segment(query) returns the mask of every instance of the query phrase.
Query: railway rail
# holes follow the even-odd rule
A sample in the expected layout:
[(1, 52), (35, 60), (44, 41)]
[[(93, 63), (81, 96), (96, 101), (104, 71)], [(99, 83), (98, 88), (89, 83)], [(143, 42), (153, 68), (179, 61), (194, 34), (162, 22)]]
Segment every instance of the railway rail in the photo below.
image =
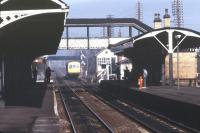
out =
[[(62, 94), (63, 100), (68, 111), (68, 115), (71, 117), (70, 114), (74, 114), (78, 115), (74, 118), (70, 118), (72, 124), (75, 120), (80, 122), (78, 126), (73, 126), (74, 128), (79, 127), (84, 123), (92, 123), (90, 122), (85, 122), (81, 120), (80, 116), (88, 116), (87, 120), (91, 116), (86, 114), (85, 115), (81, 115), (76, 112), (78, 110), (82, 110), (78, 113), (83, 113), (83, 105), (91, 113), (97, 117), (101, 124), (98, 125), (104, 125), (107, 131), (101, 131), (98, 129), (91, 126), (82, 126), (92, 130), (86, 132), (90, 133), (99, 131), (102, 132), (131, 133), (144, 132), (167, 133), (187, 133), (194, 132), (193, 130), (189, 130), (187, 127), (181, 126), (178, 124), (165, 119), (159, 116), (144, 109), (133, 105), (127, 101), (123, 100), (118, 97), (117, 98), (102, 91), (98, 87), (94, 85), (88, 85), (87, 83), (79, 81), (67, 81), (65, 80), (60, 88)], [(69, 107), (75, 110), (74, 111), (70, 111)], [(81, 103), (80, 108), (76, 106)], [(67, 88), (65, 85), (63, 84), (67, 84)], [(72, 102), (70, 103), (71, 98)], [(79, 130), (78, 130), (78, 131), (83, 132)], [(65, 98), (68, 97), (68, 99)], [(68, 103), (65, 102), (68, 101)], [(92, 118), (95, 119), (97, 118)]]
[[(94, 112), (102, 119), (104, 120), (104, 122), (108, 124), (112, 128), (114, 132), (121, 133), (119, 132), (125, 133), (129, 133), (136, 132), (134, 133), (140, 132), (144, 132), (142, 133), (148, 132), (148, 131), (144, 129), (144, 128), (127, 117), (125, 116), (121, 113), (115, 109), (111, 107), (101, 100), (92, 94), (90, 93), (85, 89), (84, 90), (85, 91), (77, 91), (76, 89), (76, 93), (79, 97), (83, 97), (82, 98), (83, 103), (87, 105)], [(83, 90), (83, 89), (83, 85), (81, 89)]]
[(60, 87), (61, 96), (67, 113), (72, 127), (72, 131), (75, 133), (111, 133), (112, 131), (103, 123), (90, 112), (86, 106), (82, 104), (80, 100), (71, 89), (70, 89), (65, 86), (61, 86), (63, 87)]
[[(146, 128), (153, 132), (158, 133), (197, 133), (198, 131), (196, 130), (183, 125), (177, 122), (169, 120), (169, 119), (159, 115), (160, 114), (155, 113), (140, 107), (136, 105), (131, 103), (128, 101), (124, 99), (121, 99), (105, 92), (104, 92), (96, 87), (96, 91), (98, 89), (97, 93), (95, 93), (96, 96), (107, 104), (114, 108), (120, 112), (124, 114), (128, 117), (136, 121), (142, 125)], [(82, 82), (82, 84), (88, 91), (92, 90), (91, 93), (94, 93), (94, 89), (93, 89), (84, 82)], [(90, 89), (87, 88), (90, 87)]]
[[(94, 132), (105, 133), (109, 132), (116, 133), (149, 133), (149, 132), (138, 124), (134, 122), (119, 112), (104, 103), (96, 97), (84, 89), (82, 85), (77, 83), (78, 82), (70, 81), (66, 81), (68, 85), (67, 87), (62, 85), (60, 88), (62, 98), (69, 116), (72, 125), (73, 131), (74, 132), (81, 132), (79, 133), (85, 132), (90, 133)], [(89, 109), (89, 114), (88, 112)], [(93, 117), (95, 116), (96, 118)]]

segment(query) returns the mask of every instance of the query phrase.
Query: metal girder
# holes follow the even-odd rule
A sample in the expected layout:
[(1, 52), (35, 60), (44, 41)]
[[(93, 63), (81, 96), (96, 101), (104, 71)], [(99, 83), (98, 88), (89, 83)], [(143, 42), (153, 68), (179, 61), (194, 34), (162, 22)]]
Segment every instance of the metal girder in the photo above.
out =
[[(180, 41), (178, 44), (178, 46), (181, 45), (182, 42), (188, 37), (193, 37), (200, 38), (200, 33), (189, 29), (179, 28), (164, 28), (166, 29), (161, 29), (153, 31), (150, 32), (143, 35), (138, 36), (140, 37), (135, 37), (133, 40), (133, 44), (138, 41), (146, 38), (151, 38), (149, 37), (155, 38), (162, 47), (169, 53), (173, 53), (177, 47), (176, 45), (173, 49), (173, 38), (174, 40), (173, 34), (174, 32), (178, 32), (184, 35), (184, 36)], [(165, 31), (167, 32), (169, 37), (168, 40), (169, 40), (168, 43), (168, 48), (163, 44), (161, 40), (160, 40), (155, 36), (161, 33), (165, 32)], [(189, 45), (188, 48), (190, 47)]]
[(66, 21), (66, 25), (64, 26), (69, 27), (106, 27), (110, 26), (115, 27), (133, 27), (142, 32), (143, 33), (149, 32), (153, 30), (154, 29), (149, 26), (141, 22), (136, 19), (132, 18), (97, 18), (99, 19), (95, 18), (82, 18), (80, 19), (67, 19)]
[(66, 8), (64, 9), (51, 9), (35, 10), (26, 10), (10, 11), (1, 11), (0, 22), (0, 28), (4, 27), (5, 26), (21, 19), (32, 16), (41, 14), (54, 13), (62, 13), (62, 12), (66, 13), (70, 10)]
[[(32, 16), (41, 14), (56, 13), (65, 13), (69, 12), (69, 8), (66, 4), (61, 1), (57, 0), (49, 0), (51, 1), (59, 5), (60, 5), (61, 8), (45, 9), (34, 9), (22, 10), (24, 9), (16, 10), (1, 10), (0, 19), (0, 28), (1, 28), (16, 21), (20, 20), (24, 18)], [(3, 6), (11, 0), (2, 0), (0, 3), (2, 8), (3, 7), (5, 7)]]

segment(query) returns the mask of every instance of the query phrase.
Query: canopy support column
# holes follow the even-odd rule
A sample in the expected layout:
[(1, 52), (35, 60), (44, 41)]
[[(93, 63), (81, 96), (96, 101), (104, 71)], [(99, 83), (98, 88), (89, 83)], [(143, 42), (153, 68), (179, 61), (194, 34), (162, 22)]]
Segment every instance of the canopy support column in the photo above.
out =
[(172, 87), (173, 87), (173, 31), (168, 31), (168, 39), (169, 45), (168, 43), (169, 49), (168, 51), (169, 55), (169, 86)]

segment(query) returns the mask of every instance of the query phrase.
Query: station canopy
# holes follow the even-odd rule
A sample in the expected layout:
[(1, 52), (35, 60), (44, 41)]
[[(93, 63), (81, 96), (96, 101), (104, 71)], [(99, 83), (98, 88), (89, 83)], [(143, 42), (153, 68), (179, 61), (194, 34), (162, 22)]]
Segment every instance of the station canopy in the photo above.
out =
[(120, 42), (114, 45), (109, 45), (109, 48), (117, 55), (122, 55), (129, 58), (140, 57), (149, 57), (155, 55), (154, 57), (160, 55), (176, 52), (178, 46), (180, 50), (182, 50), (192, 48), (196, 48), (200, 47), (200, 33), (196, 31), (190, 29), (180, 28), (161, 28), (163, 29), (159, 29), (148, 32), (126, 40)]
[(64, 27), (65, 18), (69, 11), (68, 7), (65, 3), (60, 0), (0, 0), (0, 10), (1, 8), (0, 15), (0, 53), (3, 53), (3, 55), (15, 55), (17, 54), (36, 57), (48, 54), (55, 54), (56, 52), (63, 33)]

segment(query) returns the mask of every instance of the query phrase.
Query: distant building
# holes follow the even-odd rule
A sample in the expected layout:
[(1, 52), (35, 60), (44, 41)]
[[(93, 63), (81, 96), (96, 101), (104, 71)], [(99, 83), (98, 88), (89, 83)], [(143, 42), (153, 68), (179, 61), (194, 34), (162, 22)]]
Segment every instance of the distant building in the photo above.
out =
[(108, 49), (104, 49), (102, 50), (98, 53), (96, 55), (96, 78), (99, 83), (102, 80), (107, 80), (111, 79), (113, 75), (113, 71), (114, 71), (117, 58), (117, 56), (112, 52)]

